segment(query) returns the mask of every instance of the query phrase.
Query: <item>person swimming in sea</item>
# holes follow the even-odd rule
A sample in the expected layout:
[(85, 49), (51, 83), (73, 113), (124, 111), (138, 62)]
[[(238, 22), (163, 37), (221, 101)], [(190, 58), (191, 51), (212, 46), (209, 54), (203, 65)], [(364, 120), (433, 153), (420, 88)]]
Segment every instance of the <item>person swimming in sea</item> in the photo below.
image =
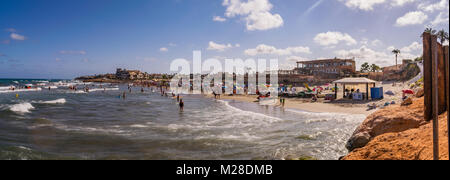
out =
[(180, 99), (179, 106), (180, 107), (180, 111), (184, 111), (184, 103), (182, 99)]

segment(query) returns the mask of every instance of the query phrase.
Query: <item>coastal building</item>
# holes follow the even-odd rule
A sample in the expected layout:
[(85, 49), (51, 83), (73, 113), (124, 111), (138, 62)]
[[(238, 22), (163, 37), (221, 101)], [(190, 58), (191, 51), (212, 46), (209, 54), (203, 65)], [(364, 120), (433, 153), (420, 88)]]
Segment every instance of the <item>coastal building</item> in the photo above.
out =
[(354, 59), (340, 59), (336, 58), (334, 59), (315, 60), (309, 61), (301, 61), (297, 62), (297, 68), (294, 70), (298, 72), (296, 73), (307, 75), (330, 74), (334, 74), (341, 77), (344, 76), (350, 76), (356, 73), (356, 63)]
[(120, 68), (117, 68), (116, 73), (116, 78), (122, 80), (141, 80), (149, 78), (149, 75), (138, 70), (128, 70)]

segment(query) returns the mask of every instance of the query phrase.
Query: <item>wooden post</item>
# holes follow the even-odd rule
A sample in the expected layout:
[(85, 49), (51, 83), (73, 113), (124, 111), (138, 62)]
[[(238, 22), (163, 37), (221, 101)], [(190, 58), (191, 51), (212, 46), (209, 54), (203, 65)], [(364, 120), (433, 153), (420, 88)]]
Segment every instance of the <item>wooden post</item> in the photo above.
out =
[(343, 84), (343, 96), (345, 99), (346, 86), (347, 85)]
[(366, 83), (366, 100), (369, 100), (369, 83)]
[(432, 76), (432, 101), (433, 133), (433, 150), (434, 160), (439, 160), (439, 124), (438, 120), (439, 116), (439, 110), (438, 93), (439, 95), (438, 86), (439, 86), (438, 81), (439, 83), (438, 76), (438, 51), (437, 36), (432, 34), (431, 39), (431, 46)]
[(335, 100), (337, 100), (338, 92), (338, 86), (336, 82), (335, 84)]
[(448, 134), (448, 150), (450, 155), (450, 78), (449, 73), (450, 69), (449, 50), (449, 46), (445, 46), (444, 49), (444, 61), (445, 67), (446, 87), (445, 85), (446, 91), (446, 96), (447, 108), (447, 112), (448, 118), (447, 116)]
[(430, 121), (432, 118), (432, 96), (431, 98), (432, 92), (432, 76), (431, 72), (432, 72), (431, 66), (432, 68), (431, 59), (431, 37), (430, 33), (424, 33), (423, 36), (423, 63), (424, 71), (423, 69), (424, 87), (424, 117), (426, 121)]

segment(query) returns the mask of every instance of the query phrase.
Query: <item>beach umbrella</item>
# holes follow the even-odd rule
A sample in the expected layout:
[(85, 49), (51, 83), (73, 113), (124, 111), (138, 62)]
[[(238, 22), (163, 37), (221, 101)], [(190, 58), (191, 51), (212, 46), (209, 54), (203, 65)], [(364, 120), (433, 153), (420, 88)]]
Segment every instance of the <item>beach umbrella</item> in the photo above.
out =
[(403, 90), (402, 92), (405, 94), (413, 94), (415, 93), (411, 90)]

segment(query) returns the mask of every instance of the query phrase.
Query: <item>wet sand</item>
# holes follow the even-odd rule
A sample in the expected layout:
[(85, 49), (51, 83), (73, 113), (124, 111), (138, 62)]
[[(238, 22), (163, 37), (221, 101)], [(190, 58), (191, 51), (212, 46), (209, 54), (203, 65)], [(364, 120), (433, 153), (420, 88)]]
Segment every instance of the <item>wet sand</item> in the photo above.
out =
[[(352, 114), (359, 114), (368, 115), (376, 111), (376, 110), (367, 111), (367, 103), (359, 104), (335, 104), (324, 102), (319, 101), (311, 104), (310, 99), (290, 98), (286, 98), (285, 108), (293, 109), (311, 112), (324, 113), (329, 113)], [(221, 99), (238, 101), (245, 102), (252, 102), (257, 103), (257, 95), (235, 95), (231, 96), (225, 95), (221, 95)], [(205, 96), (209, 98), (215, 98), (211, 95)], [(276, 105), (279, 106), (279, 103)]]

